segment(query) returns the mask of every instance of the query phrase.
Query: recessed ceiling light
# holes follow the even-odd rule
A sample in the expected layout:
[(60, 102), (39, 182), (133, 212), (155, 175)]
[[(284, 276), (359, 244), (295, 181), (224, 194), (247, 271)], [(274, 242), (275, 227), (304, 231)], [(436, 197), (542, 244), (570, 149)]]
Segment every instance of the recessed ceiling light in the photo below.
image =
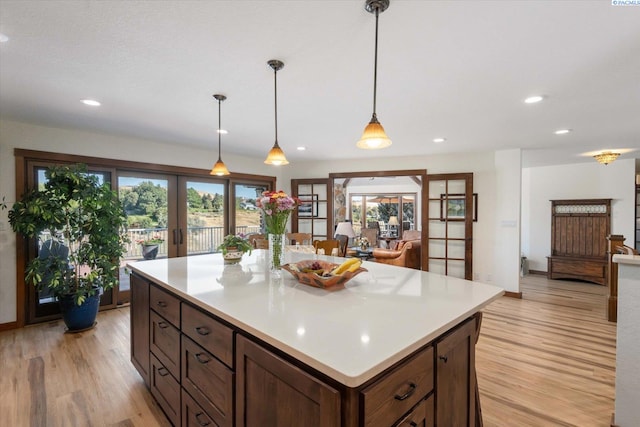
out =
[(441, 143), (447, 140), (445, 139), (447, 138), (438, 137), (440, 138), (434, 138), (433, 141), (435, 143)]
[(534, 96), (527, 97), (524, 101), (525, 103), (530, 104), (537, 103), (543, 100), (544, 98), (544, 96), (540, 95), (532, 95)]
[(220, 129), (215, 131), (218, 133), (224, 135), (224, 134), (228, 134), (228, 131), (224, 129)]
[(306, 147), (302, 146), (297, 147), (297, 150), (300, 151), (305, 151), (306, 149)]
[(82, 103), (89, 106), (100, 106), (101, 104), (101, 103), (95, 100), (91, 99), (84, 99), (80, 101), (82, 102)]
[(9, 39), (10, 38), (6, 35), (2, 33), (0, 33), (0, 42), (3, 43), (7, 42)]
[(553, 132), (557, 135), (562, 135), (567, 134), (571, 132), (571, 129), (560, 129)]

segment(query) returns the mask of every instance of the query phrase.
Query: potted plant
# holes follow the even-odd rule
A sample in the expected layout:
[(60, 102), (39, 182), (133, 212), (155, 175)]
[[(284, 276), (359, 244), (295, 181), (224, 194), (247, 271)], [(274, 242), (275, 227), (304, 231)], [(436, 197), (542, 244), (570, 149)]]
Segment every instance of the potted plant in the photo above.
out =
[(108, 183), (100, 184), (97, 177), (88, 173), (86, 165), (54, 166), (45, 171), (47, 181), (43, 187), (29, 190), (14, 204), (8, 215), (12, 230), (28, 238), (38, 238), (38, 256), (27, 263), (25, 274), (26, 282), (35, 286), (39, 292), (48, 290), (59, 300), (64, 321), (70, 331), (82, 330), (93, 326), (98, 309), (101, 289), (106, 290), (113, 288), (118, 282), (120, 258), (125, 251), (128, 239), (124, 231), (126, 217), (123, 207)]
[(158, 253), (159, 249), (159, 245), (165, 241), (158, 235), (154, 235), (153, 237), (146, 239), (141, 239), (136, 242), (142, 246), (142, 252), (143, 258), (148, 260), (155, 259)]
[(231, 235), (231, 234), (224, 237), (223, 242), (218, 246), (218, 250), (221, 251), (225, 262), (230, 263), (236, 263), (240, 261), (244, 253), (247, 252), (251, 254), (253, 247), (251, 243), (242, 235)]

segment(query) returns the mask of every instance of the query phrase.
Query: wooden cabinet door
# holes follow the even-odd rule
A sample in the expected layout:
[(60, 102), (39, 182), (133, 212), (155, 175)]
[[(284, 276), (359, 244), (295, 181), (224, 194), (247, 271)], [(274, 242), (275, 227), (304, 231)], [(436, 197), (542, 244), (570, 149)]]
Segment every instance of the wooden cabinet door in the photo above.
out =
[(145, 381), (148, 388), (150, 384), (149, 379), (150, 362), (149, 323), (149, 290), (150, 286), (148, 282), (138, 276), (132, 274), (130, 278), (131, 289), (130, 318), (131, 348), (131, 361)]
[(436, 343), (436, 389), (435, 393), (436, 405), (436, 425), (441, 427), (452, 426), (466, 426), (475, 427), (475, 319), (473, 317), (446, 335)]
[(265, 349), (243, 337), (238, 335), (236, 343), (237, 370), (236, 399), (236, 416), (237, 426), (258, 427), (264, 426), (293, 427), (306, 426), (331, 427), (340, 425), (340, 395), (337, 391)]

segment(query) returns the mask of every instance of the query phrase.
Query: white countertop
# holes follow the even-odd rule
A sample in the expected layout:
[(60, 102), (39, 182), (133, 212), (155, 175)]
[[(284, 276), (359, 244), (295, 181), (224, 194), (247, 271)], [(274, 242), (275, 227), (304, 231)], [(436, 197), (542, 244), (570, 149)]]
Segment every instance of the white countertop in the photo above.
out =
[[(370, 262), (362, 263), (368, 272), (361, 273), (339, 290), (332, 292), (298, 283), (289, 273), (283, 270), (281, 279), (270, 277), (267, 267), (268, 250), (254, 250), (251, 256), (246, 254), (239, 265), (224, 265), (220, 254), (214, 254), (128, 263), (131, 269), (209, 312), (248, 332), (347, 386), (356, 387), (442, 334), (503, 294), (503, 288), (431, 273)], [(287, 263), (315, 257), (339, 263), (345, 259), (289, 252), (284, 255)]]
[(635, 265), (640, 266), (640, 255), (614, 254), (612, 260), (612, 261), (617, 263), (620, 264), (624, 264)]

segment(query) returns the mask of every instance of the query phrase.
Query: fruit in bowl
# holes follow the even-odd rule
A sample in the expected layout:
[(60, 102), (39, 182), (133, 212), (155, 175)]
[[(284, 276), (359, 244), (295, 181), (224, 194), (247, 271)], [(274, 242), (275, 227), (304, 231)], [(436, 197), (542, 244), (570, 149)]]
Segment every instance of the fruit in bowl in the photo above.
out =
[(305, 260), (294, 263), (284, 265), (281, 267), (290, 273), (301, 283), (325, 289), (343, 285), (358, 274), (367, 270), (361, 267), (361, 260), (356, 258), (351, 258), (340, 264), (333, 263), (321, 260)]

